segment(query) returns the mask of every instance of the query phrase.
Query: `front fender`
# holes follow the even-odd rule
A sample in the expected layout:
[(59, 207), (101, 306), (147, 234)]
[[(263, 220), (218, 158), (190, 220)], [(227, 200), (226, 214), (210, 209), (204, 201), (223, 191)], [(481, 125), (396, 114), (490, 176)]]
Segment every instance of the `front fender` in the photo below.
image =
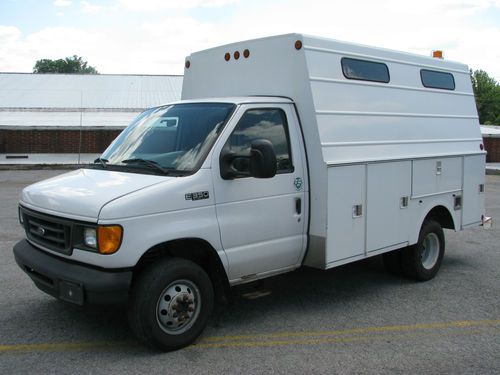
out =
[[(101, 263), (106, 262), (105, 267), (133, 267), (147, 250), (159, 244), (184, 238), (197, 238), (206, 242), (216, 250), (226, 271), (228, 263), (225, 253), (222, 248), (217, 220), (214, 205), (202, 207), (129, 218), (120, 220), (119, 224), (123, 226), (124, 234), (121, 247), (115, 254), (101, 258)], [(110, 224), (117, 223), (113, 220), (100, 220), (99, 224)]]

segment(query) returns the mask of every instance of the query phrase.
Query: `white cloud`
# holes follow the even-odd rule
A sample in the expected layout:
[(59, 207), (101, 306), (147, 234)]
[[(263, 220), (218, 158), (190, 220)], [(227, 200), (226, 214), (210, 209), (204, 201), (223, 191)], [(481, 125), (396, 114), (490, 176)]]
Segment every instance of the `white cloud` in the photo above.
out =
[(100, 11), (104, 8), (100, 5), (92, 4), (87, 1), (81, 1), (82, 9), (84, 13), (95, 13)]
[[(417, 3), (398, 0), (382, 0), (374, 1), (352, 0), (348, 2), (336, 0), (310, 0), (307, 7), (297, 0), (289, 0), (285, 2), (269, 2), (257, 8), (241, 8), (239, 12), (232, 17), (230, 24), (226, 25), (225, 42), (292, 32), (297, 32), (409, 52), (428, 56), (433, 49), (444, 49), (446, 59), (459, 61), (467, 64), (476, 69), (490, 67), (487, 71), (498, 80), (500, 76), (500, 67), (496, 63), (500, 57), (500, 49), (492, 47), (498, 44), (500, 29), (500, 22), (495, 26), (485, 26), (469, 21), (471, 16), (498, 5), (499, 0), (421, 0)], [(486, 50), (481, 53), (477, 47), (481, 45)], [(280, 17), (276, 15), (284, 14), (286, 8), (286, 16)]]
[(15, 42), (20, 37), (21, 33), (21, 32), (17, 27), (0, 25), (0, 46), (6, 44), (10, 42)]
[(97, 46), (106, 40), (106, 36), (96, 32), (89, 32), (73, 28), (61, 27), (47, 28), (35, 33), (29, 35), (23, 38), (21, 32), (15, 28), (8, 29), (0, 25), (0, 71), (31, 72), (36, 60), (45, 58), (56, 59), (74, 55), (75, 54), (82, 56), (86, 59), (88, 54), (94, 54), (102, 52), (104, 48), (95, 50)]
[(214, 8), (219, 8), (226, 5), (236, 3), (240, 0), (143, 0), (139, 1), (135, 0), (119, 0), (119, 3), (123, 5), (126, 8), (135, 11), (156, 11), (170, 9), (190, 9), (199, 7)]
[(0, 25), (0, 71), (20, 71), (16, 65), (19, 60), (19, 56), (13, 53), (17, 48), (18, 42), (21, 36), (21, 32), (18, 28), (11, 26), (6, 26)]
[[(144, 0), (140, 1), (120, 0), (120, 9), (110, 5), (102, 8), (108, 11), (113, 10), (113, 19), (119, 16), (124, 7), (157, 11), (152, 13), (134, 13), (135, 26), (114, 24), (107, 27), (79, 29), (75, 28), (47, 28), (24, 37), (17, 27), (0, 26), (0, 71), (30, 71), (38, 58), (59, 58), (76, 54), (82, 56), (102, 73), (182, 74), (185, 56), (191, 52), (241, 40), (292, 32), (303, 33), (421, 54), (428, 56), (431, 50), (443, 49), (446, 59), (463, 62), (475, 69), (483, 69), (500, 81), (500, 49), (495, 47), (500, 39), (500, 23), (484, 22), (477, 17), (492, 9), (500, 12), (500, 0), (421, 0), (417, 3), (398, 0), (380, 0), (374, 1), (352, 0), (348, 2), (337, 0), (309, 0), (306, 4), (299, 0), (277, 0), (272, 2), (256, 1), (252, 2), (228, 0)], [(195, 7), (221, 6), (234, 3), (230, 16), (217, 19), (195, 17)], [(209, 14), (225, 11), (222, 9), (210, 9)]]
[(64, 13), (62, 12), (58, 12), (55, 14), (59, 17), (63, 17), (64, 15)]
[(56, 6), (61, 7), (66, 7), (71, 5), (72, 3), (72, 1), (68, 0), (54, 0), (53, 4)]

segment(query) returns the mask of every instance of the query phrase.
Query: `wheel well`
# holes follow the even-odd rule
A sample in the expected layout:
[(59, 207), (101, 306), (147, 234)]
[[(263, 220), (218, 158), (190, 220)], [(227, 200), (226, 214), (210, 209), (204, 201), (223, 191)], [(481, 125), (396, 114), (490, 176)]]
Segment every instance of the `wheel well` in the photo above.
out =
[(175, 257), (189, 260), (197, 264), (204, 269), (212, 281), (217, 302), (225, 304), (227, 303), (230, 295), (229, 290), (229, 282), (224, 268), (216, 250), (207, 242), (203, 240), (195, 238), (186, 238), (166, 242), (156, 245), (151, 248), (143, 254), (134, 268), (132, 282), (146, 268), (160, 258), (167, 257)]
[(451, 229), (455, 229), (455, 227), (453, 219), (448, 209), (443, 206), (436, 206), (428, 213), (424, 220), (424, 222), (427, 220), (431, 219), (437, 222), (441, 225), (442, 228)]

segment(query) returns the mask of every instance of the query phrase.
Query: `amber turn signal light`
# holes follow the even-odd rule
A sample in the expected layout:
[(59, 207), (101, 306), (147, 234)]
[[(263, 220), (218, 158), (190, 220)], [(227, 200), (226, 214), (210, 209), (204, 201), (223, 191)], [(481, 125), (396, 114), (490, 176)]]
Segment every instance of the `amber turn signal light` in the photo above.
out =
[(123, 230), (121, 226), (117, 225), (101, 226), (100, 224), (97, 228), (98, 249), (101, 254), (112, 254), (116, 252), (119, 248), (122, 240)]

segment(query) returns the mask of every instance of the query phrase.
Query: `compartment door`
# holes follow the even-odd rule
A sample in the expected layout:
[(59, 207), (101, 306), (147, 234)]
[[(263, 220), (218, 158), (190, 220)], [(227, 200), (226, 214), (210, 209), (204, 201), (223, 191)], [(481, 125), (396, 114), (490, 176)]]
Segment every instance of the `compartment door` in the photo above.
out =
[(368, 165), (367, 223), (367, 250), (368, 252), (403, 243), (408, 241), (409, 233), (408, 227), (409, 211), (409, 201), (411, 193), (411, 161), (403, 161), (401, 162), (394, 162), (374, 164)]
[(474, 156), (468, 156), (464, 158), (464, 176), (463, 199), (463, 209), (462, 226), (477, 224), (481, 221), (481, 215), (483, 215), (485, 211), (484, 206), (484, 195), (485, 173), (485, 159), (484, 155), (476, 155)]
[(366, 206), (365, 202), (366, 170), (366, 165), (355, 165), (349, 166), (330, 167), (328, 170), (328, 204), (327, 255), (326, 264), (364, 254), (365, 248), (365, 224)]

